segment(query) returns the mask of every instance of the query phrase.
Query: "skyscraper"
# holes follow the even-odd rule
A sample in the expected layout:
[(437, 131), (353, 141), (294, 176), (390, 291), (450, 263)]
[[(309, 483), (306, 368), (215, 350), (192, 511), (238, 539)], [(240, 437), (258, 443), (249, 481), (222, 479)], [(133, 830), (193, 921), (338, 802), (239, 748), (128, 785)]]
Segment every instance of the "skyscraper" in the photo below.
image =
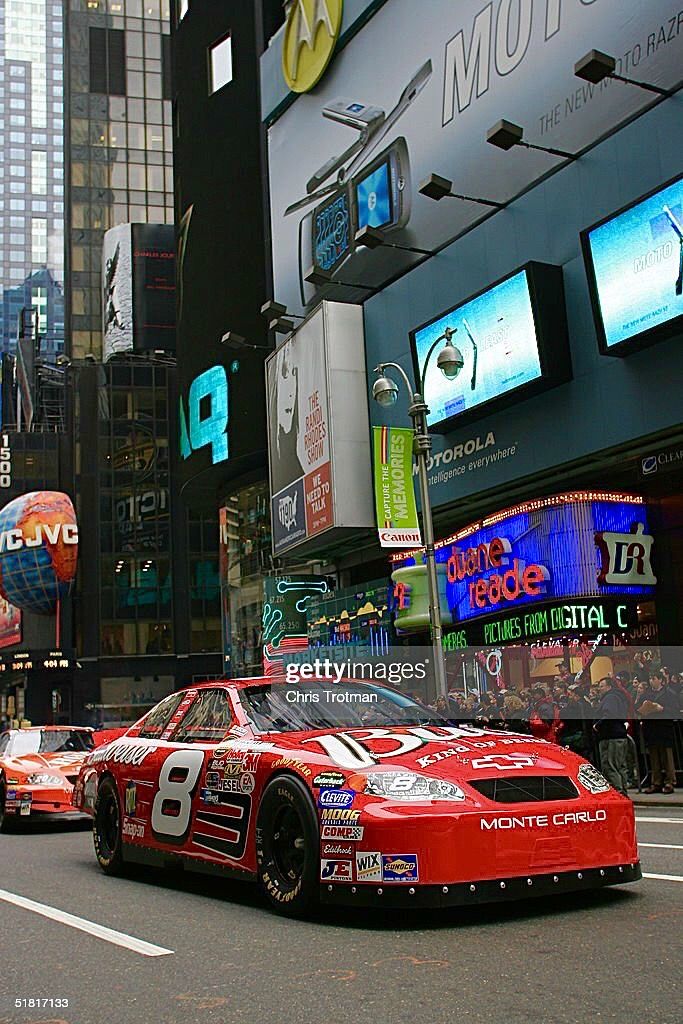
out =
[(19, 309), (31, 305), (38, 309), (38, 326), (43, 354), (50, 358), (63, 348), (64, 340), (63, 286), (64, 282), (64, 135), (63, 131), (64, 59), (63, 3), (46, 0), (0, 0), (0, 209), (0, 349), (7, 352), (15, 347)]
[(98, 360), (102, 354), (102, 294), (101, 271), (103, 237), (106, 229), (126, 222), (173, 223), (173, 194), (169, 0), (69, 0), (64, 5), (66, 22), (65, 101), (67, 129), (65, 139), (67, 175), (66, 192), (67, 243), (66, 248), (67, 290), (65, 298), (67, 350), (75, 359), (91, 352)]

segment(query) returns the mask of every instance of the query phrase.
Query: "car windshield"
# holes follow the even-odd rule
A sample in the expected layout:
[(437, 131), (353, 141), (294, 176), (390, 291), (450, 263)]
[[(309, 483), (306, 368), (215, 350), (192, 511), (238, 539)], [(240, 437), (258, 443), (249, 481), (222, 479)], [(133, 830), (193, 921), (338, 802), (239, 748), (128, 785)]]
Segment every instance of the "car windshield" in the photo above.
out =
[(94, 745), (91, 733), (85, 731), (60, 729), (56, 730), (37, 730), (23, 731), (14, 735), (10, 741), (8, 753), (14, 757), (38, 753), (75, 752), (85, 752), (93, 749)]
[(390, 689), (374, 684), (312, 681), (289, 685), (281, 683), (248, 687), (240, 692), (240, 700), (252, 725), (259, 732), (287, 732), (350, 727), (391, 726), (416, 726), (430, 723), (440, 725), (449, 724), (449, 720), (439, 715), (411, 698)]

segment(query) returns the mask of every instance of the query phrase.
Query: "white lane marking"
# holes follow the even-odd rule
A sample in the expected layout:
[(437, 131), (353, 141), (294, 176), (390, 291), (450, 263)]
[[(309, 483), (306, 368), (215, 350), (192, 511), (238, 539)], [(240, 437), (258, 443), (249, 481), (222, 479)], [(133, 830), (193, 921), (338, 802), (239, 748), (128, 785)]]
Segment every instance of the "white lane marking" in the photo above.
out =
[(683, 850), (683, 845), (676, 845), (656, 843), (638, 843), (638, 846), (641, 847), (661, 849), (676, 850)]
[(0, 900), (37, 914), (94, 936), (115, 945), (121, 946), (145, 956), (155, 957), (172, 954), (173, 950), (167, 949), (115, 930), (106, 927), (57, 909), (34, 901), (7, 891), (0, 889)]
[(658, 880), (664, 880), (678, 882), (683, 882), (683, 876), (677, 876), (673, 875), (661, 874), (643, 873), (643, 878), (653, 879)]
[(683, 818), (652, 817), (635, 816), (635, 820), (638, 822), (648, 823), (646, 822), (673, 824), (683, 824)]

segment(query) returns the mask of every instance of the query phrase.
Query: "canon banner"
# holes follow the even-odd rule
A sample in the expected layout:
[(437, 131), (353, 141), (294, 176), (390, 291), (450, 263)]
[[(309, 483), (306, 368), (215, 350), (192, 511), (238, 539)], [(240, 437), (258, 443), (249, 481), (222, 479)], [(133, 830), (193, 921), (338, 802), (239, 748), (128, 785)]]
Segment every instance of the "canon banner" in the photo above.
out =
[(421, 544), (412, 474), (413, 462), (413, 430), (409, 428), (400, 428), (384, 426), (373, 426), (374, 446), (374, 473), (376, 516), (380, 545), (385, 548), (405, 549), (407, 545)]
[[(578, 153), (654, 102), (652, 93), (608, 79), (597, 85), (574, 77), (574, 64), (594, 47), (616, 57), (618, 73), (671, 89), (681, 82), (683, 14), (679, 0), (481, 0), (392, 1), (382, 5), (333, 59), (313, 93), (300, 97), (277, 117), (277, 108), (287, 99), (283, 81), (280, 94), (266, 92), (265, 120), (274, 119), (268, 134), (275, 298), (296, 310), (316, 302), (321, 288), (334, 295), (324, 275), (352, 284), (379, 286), (422, 257), (387, 247), (371, 250), (358, 246), (354, 235), (365, 226), (381, 229), (390, 241), (432, 249), (443, 246), (486, 215), (503, 220), (506, 214), (476, 202), (448, 199), (439, 203), (418, 191), (421, 183), (434, 172), (452, 181), (454, 193), (501, 203), (509, 202), (563, 159), (518, 147), (506, 153), (486, 143), (486, 131), (503, 118), (524, 127), (524, 141)], [(274, 81), (282, 47), (278, 39), (264, 57), (264, 81)]]

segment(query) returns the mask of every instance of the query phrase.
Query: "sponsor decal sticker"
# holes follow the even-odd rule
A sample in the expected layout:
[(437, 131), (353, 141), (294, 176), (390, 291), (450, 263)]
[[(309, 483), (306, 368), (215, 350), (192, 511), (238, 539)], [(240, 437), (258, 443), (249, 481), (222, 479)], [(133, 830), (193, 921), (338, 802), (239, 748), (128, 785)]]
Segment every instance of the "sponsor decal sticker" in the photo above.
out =
[(326, 824), (331, 822), (342, 823), (354, 823), (358, 821), (361, 813), (360, 810), (344, 808), (322, 808), (320, 815), (321, 821)]
[(206, 773), (205, 782), (207, 787), (210, 788), (215, 789), (219, 788), (220, 784), (220, 775), (215, 771), (209, 771)]
[(323, 824), (321, 835), (322, 840), (338, 840), (350, 842), (357, 842), (362, 841), (364, 833), (364, 826), (348, 826)]
[(291, 757), (286, 757), (282, 756), (272, 764), (273, 768), (283, 767), (292, 768), (301, 773), (304, 777), (309, 778), (312, 773), (310, 768), (303, 762), (299, 759)]
[(328, 842), (322, 844), (321, 853), (322, 857), (352, 857), (354, 848), (350, 843), (340, 843)]
[(353, 862), (349, 859), (331, 859), (323, 858), (321, 861), (321, 880), (328, 881), (353, 881)]
[(353, 790), (325, 789), (319, 793), (318, 804), (320, 808), (347, 808), (352, 805), (356, 794)]
[(137, 801), (136, 792), (136, 786), (134, 782), (130, 781), (126, 784), (125, 793), (125, 814), (134, 818), (136, 811), (136, 805)]
[(332, 770), (322, 772), (313, 779), (313, 786), (321, 788), (336, 788), (343, 787), (346, 779), (343, 773)]
[(418, 859), (417, 854), (382, 854), (382, 862), (383, 880), (385, 883), (390, 882), (414, 882), (418, 881)]
[(219, 793), (206, 789), (202, 789), (200, 792), (200, 797), (201, 801), (207, 804), (219, 804), (220, 800)]
[(156, 745), (151, 746), (135, 741), (127, 741), (108, 744), (94, 751), (88, 758), (87, 763), (91, 764), (109, 761), (116, 763), (137, 766), (143, 763), (146, 757), (158, 750)]
[(124, 816), (122, 830), (122, 836), (127, 838), (138, 839), (144, 838), (145, 832), (145, 825)]
[(383, 873), (382, 856), (380, 852), (356, 851), (355, 857), (356, 873), (356, 881), (379, 882), (383, 881)]

